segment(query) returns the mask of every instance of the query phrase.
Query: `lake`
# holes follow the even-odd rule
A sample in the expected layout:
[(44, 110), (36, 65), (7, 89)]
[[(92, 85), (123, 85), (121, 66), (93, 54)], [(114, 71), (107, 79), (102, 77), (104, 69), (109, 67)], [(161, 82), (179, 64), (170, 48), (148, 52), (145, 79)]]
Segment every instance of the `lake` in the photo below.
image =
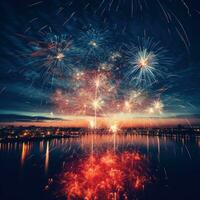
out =
[(119, 134), (101, 135), (90, 134), (75, 138), (56, 139), (47, 141), (30, 142), (22, 143), (0, 143), (0, 200), (6, 200), (10, 199), (29, 200), (49, 199), (51, 200), (60, 199), (145, 199), (161, 200), (174, 199), (198, 199), (200, 195), (200, 137), (182, 137), (174, 136), (172, 137), (162, 136), (126, 135)]

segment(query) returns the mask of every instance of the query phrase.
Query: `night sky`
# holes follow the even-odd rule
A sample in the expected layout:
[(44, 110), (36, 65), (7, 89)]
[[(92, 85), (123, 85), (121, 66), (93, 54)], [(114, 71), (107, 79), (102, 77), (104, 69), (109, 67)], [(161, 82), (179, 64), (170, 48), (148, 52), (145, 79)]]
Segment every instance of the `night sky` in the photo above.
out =
[[(64, 107), (61, 113), (55, 102), (55, 97), (59, 92), (67, 96), (69, 101), (74, 97), (76, 92), (80, 86), (72, 81), (73, 75), (79, 72), (94, 71), (106, 63), (107, 70), (112, 73), (111, 84), (117, 85), (117, 91), (114, 98), (119, 102), (123, 101), (134, 90), (139, 90), (145, 93), (146, 102), (139, 105), (142, 109), (137, 109), (137, 112), (129, 112), (134, 115), (144, 114), (147, 107), (157, 100), (162, 101), (163, 109), (162, 116), (196, 115), (200, 113), (200, 88), (199, 84), (200, 76), (200, 30), (199, 26), (200, 18), (200, 2), (196, 0), (159, 0), (132, 0), (56, 0), (1, 0), (0, 5), (1, 11), (0, 24), (1, 28), (0, 33), (0, 114), (14, 114), (34, 116), (50, 116), (58, 114), (67, 115), (82, 115), (74, 105), (70, 107), (70, 111)], [(133, 72), (135, 57), (140, 49), (153, 52), (151, 63), (156, 69), (153, 78), (144, 76), (142, 80), (138, 80), (138, 74)], [(60, 57), (53, 59), (55, 52), (50, 46), (56, 42), (60, 45), (58, 49)], [(110, 100), (105, 98), (108, 104), (114, 107)], [(119, 112), (112, 109), (112, 113)], [(117, 56), (112, 60), (112, 55)], [(87, 75), (92, 78), (93, 74)], [(87, 115), (92, 114), (88, 111)]]

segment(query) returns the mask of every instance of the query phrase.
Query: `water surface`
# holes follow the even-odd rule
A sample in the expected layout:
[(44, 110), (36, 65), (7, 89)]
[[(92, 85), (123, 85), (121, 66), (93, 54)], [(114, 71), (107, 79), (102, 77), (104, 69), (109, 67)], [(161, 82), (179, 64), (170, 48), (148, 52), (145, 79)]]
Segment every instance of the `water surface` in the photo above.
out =
[(200, 138), (196, 137), (165, 137), (134, 135), (119, 135), (86, 135), (79, 138), (63, 139), (57, 139), (48, 141), (0, 144), (0, 199), (18, 199), (22, 200), (28, 199), (32, 200), (41, 199), (83, 199), (87, 197), (93, 199), (95, 198), (100, 199), (198, 199), (200, 195), (199, 185), (200, 175)]

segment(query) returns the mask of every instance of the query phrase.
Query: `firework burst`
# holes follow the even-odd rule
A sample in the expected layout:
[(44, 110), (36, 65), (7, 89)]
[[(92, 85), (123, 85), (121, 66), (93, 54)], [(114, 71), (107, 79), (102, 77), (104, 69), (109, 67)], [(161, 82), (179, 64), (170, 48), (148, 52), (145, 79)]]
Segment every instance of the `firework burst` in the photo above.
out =
[[(134, 0), (130, 1), (126, 0), (107, 0), (100, 0), (96, 2), (89, 0), (80, 3), (78, 8), (74, 0), (63, 2), (54, 5), (65, 5), (56, 15), (62, 14), (64, 20), (66, 14), (68, 17), (64, 24), (73, 36), (73, 41), (65, 35), (55, 35), (49, 34), (39, 41), (33, 40), (29, 43), (31, 47), (31, 59), (30, 64), (42, 70), (41, 76), (45, 79), (52, 77), (63, 78), (67, 74), (67, 80), (71, 88), (67, 91), (63, 92), (63, 87), (59, 96), (56, 91), (53, 97), (62, 113), (88, 115), (92, 116), (95, 110), (96, 115), (103, 116), (104, 114), (122, 112), (129, 113), (144, 112), (160, 114), (163, 110), (162, 104), (152, 103), (158, 96), (150, 100), (139, 92), (145, 90), (147, 91), (151, 88), (163, 86), (163, 79), (167, 77), (170, 67), (173, 63), (169, 57), (167, 51), (156, 42), (146, 36), (146, 31), (149, 27), (144, 27), (144, 38), (139, 38), (138, 42), (125, 46), (128, 47), (123, 53), (123, 44), (130, 40), (130, 36), (128, 33), (130, 26), (123, 19), (119, 20), (118, 15), (115, 15), (113, 11), (120, 13), (125, 11), (128, 8), (132, 15), (138, 15), (138, 9), (144, 18), (152, 12), (150, 8), (154, 8), (155, 13), (152, 17), (164, 15), (167, 22), (167, 28), (170, 32), (169, 27), (173, 22), (179, 35), (184, 42), (186, 46), (190, 46), (185, 29), (178, 17), (175, 15), (171, 6), (176, 1), (153, 0), (154, 4), (144, 0)], [(184, 1), (180, 1), (181, 4), (190, 11), (189, 7)], [(92, 8), (90, 11), (90, 19), (88, 20), (88, 7)], [(96, 16), (101, 20), (101, 24), (96, 20)], [(108, 19), (107, 14), (111, 14), (112, 18)], [(42, 31), (46, 31), (49, 26), (47, 25)], [(42, 5), (37, 3), (30, 6)], [(71, 8), (65, 13), (64, 9)], [(72, 80), (68, 77), (73, 74)], [(136, 89), (136, 91), (131, 92), (132, 89)], [(97, 16), (100, 10), (101, 15)], [(140, 33), (142, 28), (138, 28)], [(120, 80), (124, 74), (124, 79)], [(81, 5), (86, 2), (85, 6)], [(122, 26), (122, 30), (118, 29)], [(39, 22), (34, 20), (32, 22)], [(118, 30), (120, 32), (115, 34)], [(127, 40), (123, 37), (127, 37)], [(125, 92), (120, 90), (126, 90)]]
[(160, 100), (155, 100), (152, 104), (147, 110), (148, 114), (152, 115), (155, 114), (160, 114), (158, 115), (163, 114), (164, 105), (162, 101)]
[(110, 72), (104, 72), (96, 70), (91, 71), (85, 71), (83, 72), (79, 71), (74, 74), (72, 83), (73, 89), (66, 93), (64, 92), (58, 91), (54, 94), (52, 99), (56, 106), (58, 112), (64, 112), (70, 114), (78, 115), (82, 114), (87, 115), (93, 115), (95, 111), (95, 116), (104, 115), (109, 106), (109, 102), (115, 99), (117, 85), (112, 83), (112, 80)]
[(101, 61), (102, 58), (105, 57), (106, 53), (105, 50), (107, 49), (108, 51), (108, 45), (107, 47), (108, 41), (108, 30), (102, 30), (98, 28), (94, 28), (91, 26), (88, 27), (90, 28), (84, 28), (84, 29), (81, 33), (80, 37), (78, 41), (78, 45), (82, 54), (82, 55), (86, 61)]
[(149, 39), (142, 38), (139, 42), (138, 46), (132, 45), (132, 47), (128, 48), (127, 54), (127, 58), (129, 65), (129, 70), (127, 74), (127, 78), (129, 79), (131, 83), (135, 84), (135, 86), (146, 87), (148, 87), (158, 81), (159, 81), (159, 79), (164, 77), (165, 73), (166, 71), (167, 73), (167, 67), (172, 64), (172, 63), (171, 59), (167, 56), (167, 52), (164, 48), (160, 46), (159, 42), (154, 43), (152, 39), (148, 38)]
[(73, 58), (72, 47), (72, 40), (65, 35), (51, 35), (47, 35), (43, 41), (33, 40), (30, 41), (29, 44), (31, 48), (31, 52), (29, 57), (30, 61), (29, 61), (28, 65), (31, 65), (41, 70), (41, 74), (43, 74), (42, 78), (43, 76), (44, 81), (49, 81), (51, 77), (52, 78), (57, 77), (66, 77), (69, 73), (69, 72), (73, 70), (73, 66), (72, 62)]

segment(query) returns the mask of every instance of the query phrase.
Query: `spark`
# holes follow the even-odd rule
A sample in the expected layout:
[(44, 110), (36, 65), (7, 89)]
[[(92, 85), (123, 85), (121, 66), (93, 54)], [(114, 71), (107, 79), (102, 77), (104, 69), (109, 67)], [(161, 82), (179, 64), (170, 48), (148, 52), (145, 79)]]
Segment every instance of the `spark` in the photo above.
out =
[(65, 57), (63, 53), (58, 53), (56, 57), (56, 58), (58, 61), (62, 61)]
[(175, 31), (178, 35), (185, 46), (187, 51), (189, 52), (190, 43), (186, 30), (179, 17), (176, 13), (176, 10), (173, 9), (171, 5), (174, 4), (176, 8), (176, 4), (180, 4), (183, 8), (187, 10), (187, 13), (190, 18), (191, 15), (190, 8), (187, 2), (183, 0), (178, 1), (172, 0), (154, 0), (150, 1), (144, 0), (123, 0), (125, 1), (117, 0), (107, 0), (109, 1), (102, 0), (100, 4), (97, 9), (98, 10), (102, 10), (103, 14), (105, 12), (110, 12), (111, 10), (112, 9), (118, 12), (122, 10), (127, 12), (126, 8), (128, 8), (128, 12), (129, 12), (131, 17), (133, 17), (135, 13), (136, 17), (139, 13), (141, 16), (145, 16), (148, 11), (151, 15), (151, 9), (155, 12), (157, 17), (161, 18), (165, 17), (164, 18), (166, 21), (166, 28), (168, 32)]
[(144, 94), (142, 93), (145, 93), (141, 90), (132, 90), (130, 93), (129, 97), (129, 101), (134, 103), (135, 104), (141, 104), (144, 98)]
[(155, 56), (152, 52), (149, 52), (148, 54), (147, 49), (142, 50), (144, 51), (138, 52), (138, 54), (136, 59), (136, 63), (141, 70), (144, 69), (148, 69), (152, 68), (153, 65), (157, 64)]
[(155, 111), (161, 114), (163, 112), (164, 104), (159, 100), (158, 100), (153, 103), (153, 107)]
[(162, 102), (158, 100), (159, 101), (155, 101), (154, 104), (154, 108), (157, 110), (161, 110), (164, 106)]
[(97, 48), (98, 47), (96, 41), (92, 40), (89, 42), (89, 45), (94, 47)]
[(43, 1), (40, 1), (29, 5), (29, 7), (31, 7), (36, 6), (43, 3)]
[(110, 60), (114, 62), (121, 58), (121, 54), (119, 52), (116, 52), (112, 53), (109, 59)]
[(113, 67), (113, 64), (105, 62), (104, 63), (100, 63), (99, 68), (99, 72), (100, 70), (105, 71), (111, 71)]
[(76, 70), (73, 74), (73, 78), (76, 82), (77, 84), (77, 81), (85, 80), (84, 79), (85, 74), (84, 71)]
[(97, 89), (100, 87), (100, 79), (98, 77), (95, 81), (95, 85)]
[(148, 108), (148, 112), (149, 114), (153, 114), (154, 113), (154, 109), (155, 108), (152, 107)]
[(131, 104), (129, 101), (125, 101), (124, 103), (125, 109), (126, 111), (131, 112), (132, 105)]
[(93, 108), (96, 110), (97, 110), (101, 109), (104, 102), (103, 101), (101, 98), (97, 98), (99, 99), (95, 99), (92, 103)]

